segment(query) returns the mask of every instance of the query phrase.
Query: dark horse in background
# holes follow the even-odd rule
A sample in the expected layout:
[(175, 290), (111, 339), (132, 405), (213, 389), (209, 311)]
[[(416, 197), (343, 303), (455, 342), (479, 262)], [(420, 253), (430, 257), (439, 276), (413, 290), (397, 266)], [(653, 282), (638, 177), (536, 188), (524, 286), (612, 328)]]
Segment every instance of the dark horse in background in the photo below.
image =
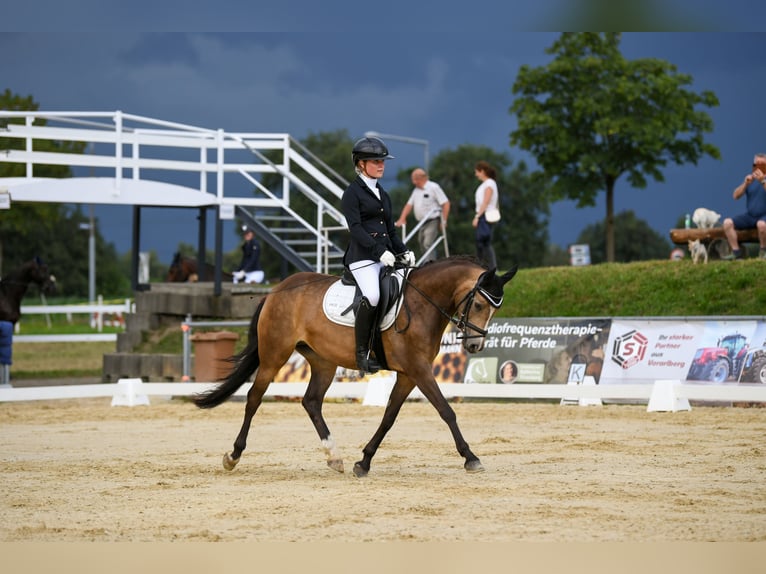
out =
[(21, 314), (20, 309), (22, 299), (26, 293), (30, 283), (36, 283), (43, 293), (49, 294), (55, 292), (55, 277), (49, 273), (48, 267), (38, 256), (4, 276), (0, 282), (0, 321), (7, 321), (15, 324), (19, 319)]
[[(503, 301), (504, 285), (516, 274), (516, 266), (504, 275), (497, 275), (494, 269), (488, 270), (472, 258), (451, 257), (429, 263), (412, 271), (403, 286), (404, 302), (393, 326), (381, 334), (388, 369), (398, 373), (380, 425), (363, 450), (363, 458), (354, 465), (353, 473), (359, 478), (368, 474), (371, 461), (383, 439), (392, 426), (407, 396), (416, 386), (436, 409), (451, 431), (457, 450), (465, 458), (464, 469), (469, 472), (481, 472), (483, 468), (478, 457), (471, 451), (458, 426), (455, 413), (442, 393), (434, 377), (432, 363), (439, 351), (442, 334), (450, 321), (460, 332), (464, 349), (471, 354), (483, 349), (489, 322)], [(328, 467), (343, 473), (343, 463), (322, 413), (322, 403), (339, 365), (349, 369), (356, 369), (354, 328), (333, 323), (325, 316), (322, 303), (324, 295), (338, 277), (301, 271), (287, 278), (262, 299), (251, 321), (247, 346), (232, 359), (234, 367), (230, 375), (219, 385), (197, 396), (194, 401), (199, 408), (212, 408), (224, 402), (255, 374), (254, 382), (248, 392), (244, 420), (231, 453), (224, 454), (223, 465), (228, 470), (234, 469), (244, 451), (252, 419), (261, 404), (264, 393), (280, 369), (295, 350), (305, 357), (310, 366), (311, 374), (302, 403), (316, 429), (327, 457)]]
[[(176, 252), (169, 268), (166, 278), (166, 282), (189, 282), (210, 281), (214, 281), (215, 266), (206, 262), (201, 272), (198, 268), (198, 264), (196, 259), (184, 256), (180, 252)], [(222, 272), (222, 281), (232, 281), (232, 273)]]

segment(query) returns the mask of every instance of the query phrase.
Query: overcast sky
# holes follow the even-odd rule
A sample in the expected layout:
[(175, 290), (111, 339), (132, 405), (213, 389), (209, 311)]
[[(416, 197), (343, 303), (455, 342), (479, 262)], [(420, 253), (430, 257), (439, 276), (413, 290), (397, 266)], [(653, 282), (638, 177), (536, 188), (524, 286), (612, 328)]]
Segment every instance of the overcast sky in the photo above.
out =
[[(509, 135), (516, 125), (507, 111), (512, 103), (511, 88), (521, 65), (541, 66), (551, 60), (544, 52), (560, 34), (540, 32), (495, 32), (494, 18), (512, 18), (512, 10), (505, 6), (490, 13), (475, 12), (476, 26), (466, 22), (459, 34), (417, 21), (397, 36), (365, 31), (361, 23), (340, 32), (220, 33), (82, 32), (74, 33), (64, 27), (48, 32), (0, 32), (0, 89), (33, 96), (43, 110), (121, 111), (163, 120), (241, 132), (285, 132), (300, 140), (310, 133), (346, 129), (354, 138), (369, 130), (429, 140), (431, 154), (463, 144), (484, 145), (532, 163), (530, 156), (509, 146)], [(709, 110), (716, 127), (707, 140), (720, 148), (724, 159), (665, 169), (665, 183), (651, 183), (646, 190), (633, 190), (622, 179), (616, 187), (616, 212), (631, 209), (665, 237), (681, 215), (703, 205), (725, 215), (744, 211), (744, 200), (735, 203), (730, 194), (750, 167), (753, 153), (766, 150), (766, 117), (763, 112), (766, 89), (766, 34), (713, 32), (625, 33), (620, 48), (629, 59), (649, 57), (665, 59), (694, 78), (694, 91), (711, 90), (719, 97), (720, 107)], [(169, 222), (167, 210), (149, 210), (142, 221), (148, 232), (142, 237), (142, 250), (155, 249), (167, 263), (178, 241), (196, 244), (194, 213), (172, 213)], [(564, 247), (573, 242), (584, 226), (602, 220), (605, 214), (603, 198), (595, 208), (577, 210), (568, 202), (553, 204), (551, 240)], [(129, 216), (128, 208), (101, 207), (97, 210), (103, 235), (123, 253), (130, 246), (130, 226), (112, 224)], [(423, 161), (423, 147), (391, 140), (390, 147), (396, 157), (389, 171)], [(109, 21), (101, 3), (93, 2), (94, 18)], [(227, 230), (225, 249), (231, 249), (238, 240)], [(707, 2), (677, 2), (672, 5), (706, 7)], [(329, 9), (314, 16), (329, 19), (333, 11)], [(748, 3), (732, 2), (730, 13)], [(14, 18), (23, 23), (24, 12), (14, 12)], [(161, 232), (147, 230), (162, 221)]]

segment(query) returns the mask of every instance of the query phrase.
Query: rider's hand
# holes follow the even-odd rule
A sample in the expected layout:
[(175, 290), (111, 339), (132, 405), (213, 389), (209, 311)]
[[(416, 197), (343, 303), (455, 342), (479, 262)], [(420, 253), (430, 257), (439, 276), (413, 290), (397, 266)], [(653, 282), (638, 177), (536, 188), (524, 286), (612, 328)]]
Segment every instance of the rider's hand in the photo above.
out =
[(387, 250), (380, 256), (380, 260), (385, 266), (393, 267), (395, 263), (395, 258), (394, 254)]
[(413, 251), (409, 250), (399, 255), (399, 260), (404, 264), (409, 267), (414, 267), (416, 262), (416, 258)]

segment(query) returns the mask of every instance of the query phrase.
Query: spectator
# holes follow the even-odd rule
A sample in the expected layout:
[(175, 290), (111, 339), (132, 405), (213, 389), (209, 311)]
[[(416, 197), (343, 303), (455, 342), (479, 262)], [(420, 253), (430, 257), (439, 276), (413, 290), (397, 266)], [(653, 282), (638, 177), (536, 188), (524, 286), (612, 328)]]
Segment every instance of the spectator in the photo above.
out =
[(397, 257), (408, 265), (415, 265), (414, 253), (407, 250), (397, 232), (394, 224), (391, 199), (378, 182), (383, 175), (386, 159), (393, 159), (383, 141), (374, 137), (365, 137), (355, 142), (352, 152), (352, 159), (357, 176), (344, 192), (341, 202), (342, 211), (348, 225), (350, 238), (343, 260), (353, 276), (362, 294), (361, 302), (355, 311), (355, 322), (356, 362), (360, 370), (372, 373), (377, 372), (381, 367), (376, 358), (370, 357), (370, 337), (376, 321), (376, 312), (380, 297), (380, 272), (384, 266), (394, 267)]
[(472, 224), (476, 231), (476, 255), (490, 269), (496, 269), (496, 258), (492, 243), (492, 237), (493, 225), (486, 220), (485, 213), (489, 208), (499, 209), (499, 194), (497, 184), (495, 180), (496, 174), (495, 169), (487, 162), (482, 160), (475, 164), (475, 175), (480, 182), (475, 193), (475, 215)]
[(745, 195), (746, 199), (746, 212), (732, 217), (726, 218), (723, 223), (723, 228), (732, 253), (721, 258), (726, 260), (742, 259), (743, 255), (737, 237), (737, 229), (757, 228), (760, 246), (759, 255), (760, 259), (766, 259), (766, 153), (759, 153), (754, 156), (752, 171), (746, 175), (743, 181), (733, 192), (733, 198), (736, 200)]
[[(410, 175), (414, 188), (398, 219), (394, 224), (398, 227), (403, 227), (410, 212), (414, 210), (415, 219), (420, 222), (427, 218), (418, 231), (418, 238), (421, 254), (425, 254), (435, 242), (440, 234), (446, 232), (447, 221), (450, 209), (450, 202), (439, 184), (430, 180), (426, 171), (420, 168), (415, 168)], [(436, 260), (438, 251), (435, 247), (428, 255), (427, 260)]]
[(261, 267), (260, 260), (261, 248), (259, 243), (255, 237), (254, 231), (248, 226), (243, 226), (244, 242), (241, 247), (242, 251), (242, 258), (239, 266), (237, 270), (233, 272), (233, 282), (238, 283), (242, 282), (247, 283), (262, 283), (264, 280), (264, 273)]

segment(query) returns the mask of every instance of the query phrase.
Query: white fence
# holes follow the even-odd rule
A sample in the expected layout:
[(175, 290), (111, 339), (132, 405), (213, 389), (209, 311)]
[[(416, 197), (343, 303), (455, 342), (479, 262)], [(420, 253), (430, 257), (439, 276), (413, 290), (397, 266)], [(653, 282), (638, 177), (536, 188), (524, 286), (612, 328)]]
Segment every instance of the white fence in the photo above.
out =
[[(653, 384), (574, 385), (570, 384), (478, 384), (440, 383), (439, 387), (446, 398), (527, 399), (561, 399), (563, 404), (595, 405), (603, 400), (639, 402), (647, 402), (650, 411), (670, 411), (689, 410), (688, 400), (718, 403), (747, 402), (766, 402), (766, 385), (752, 384), (707, 385), (701, 384), (683, 384), (678, 381), (658, 381)], [(18, 388), (8, 387), (0, 388), (0, 402), (111, 397), (113, 406), (149, 404), (148, 396), (190, 396), (210, 389), (215, 383), (192, 382), (172, 383), (145, 383), (138, 379), (121, 379), (118, 383)], [(326, 398), (362, 399), (366, 405), (384, 406), (395, 380), (395, 374), (373, 378), (368, 382), (334, 382), (329, 388)], [(270, 384), (265, 397), (302, 397), (306, 390), (307, 383), (282, 383)], [(246, 383), (234, 395), (245, 397), (251, 385)], [(410, 394), (409, 399), (424, 399), (422, 394), (416, 389)]]
[(125, 315), (133, 312), (133, 304), (130, 299), (125, 299), (123, 304), (103, 304), (103, 299), (100, 295), (96, 304), (57, 305), (37, 305), (21, 306), (21, 315), (42, 314), (47, 316), (49, 326), (51, 326), (50, 315), (62, 314), (67, 316), (67, 320), (71, 322), (71, 316), (75, 314), (88, 314), (91, 319), (91, 327), (95, 329), (98, 333), (72, 334), (51, 334), (25, 335), (21, 334), (22, 320), (16, 323), (13, 342), (85, 342), (116, 341), (117, 337), (115, 333), (102, 333), (105, 322), (105, 316), (116, 317), (111, 322), (113, 327), (115, 320), (119, 325), (124, 326), (124, 319)]

